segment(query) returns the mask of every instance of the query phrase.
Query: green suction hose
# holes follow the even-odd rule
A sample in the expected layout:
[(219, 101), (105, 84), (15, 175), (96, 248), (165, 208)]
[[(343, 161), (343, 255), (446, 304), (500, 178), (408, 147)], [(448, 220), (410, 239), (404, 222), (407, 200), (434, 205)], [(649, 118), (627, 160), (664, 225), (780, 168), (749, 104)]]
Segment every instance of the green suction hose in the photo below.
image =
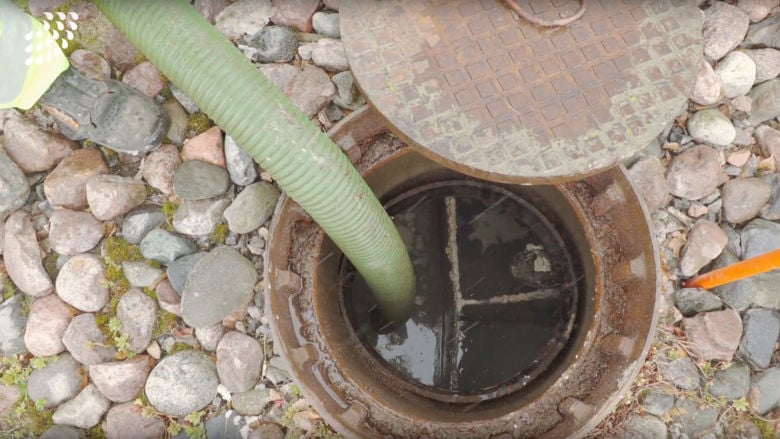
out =
[(185, 0), (94, 0), (98, 7), (171, 81), (197, 103), (199, 107), (240, 144), (323, 229), (362, 275), (375, 294), (382, 312), (389, 320), (402, 321), (408, 317), (414, 294), (414, 274), (407, 251), (391, 220), (362, 178), (338, 147), (312, 123), (221, 34)]

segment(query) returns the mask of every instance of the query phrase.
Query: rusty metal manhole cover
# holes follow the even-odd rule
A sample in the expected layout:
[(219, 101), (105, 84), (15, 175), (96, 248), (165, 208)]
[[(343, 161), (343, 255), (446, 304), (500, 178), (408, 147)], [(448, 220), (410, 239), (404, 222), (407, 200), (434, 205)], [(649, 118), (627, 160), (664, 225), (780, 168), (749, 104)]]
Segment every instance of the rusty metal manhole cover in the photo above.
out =
[[(643, 1), (639, 0), (589, 0), (583, 18), (563, 28), (539, 28), (515, 16), (501, 0), (342, 0), (341, 23), (343, 40), (355, 78), (371, 104), (384, 116), (397, 134), (435, 160), (466, 173), (488, 179), (513, 182), (537, 183), (575, 179), (601, 171), (650, 143), (682, 109), (697, 73), (701, 51), (702, 14), (693, 2), (682, 0)], [(577, 0), (520, 0), (519, 5), (546, 20), (574, 14), (580, 6)]]

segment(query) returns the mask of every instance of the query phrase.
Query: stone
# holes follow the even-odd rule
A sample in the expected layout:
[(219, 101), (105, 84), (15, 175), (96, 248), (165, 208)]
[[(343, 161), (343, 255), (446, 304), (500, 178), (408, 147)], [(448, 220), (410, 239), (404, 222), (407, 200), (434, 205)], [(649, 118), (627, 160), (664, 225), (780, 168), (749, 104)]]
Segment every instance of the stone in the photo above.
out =
[(144, 262), (136, 261), (122, 261), (122, 267), (125, 278), (127, 279), (131, 286), (139, 288), (152, 287), (160, 280), (163, 274), (162, 270), (150, 266)]
[(140, 407), (131, 402), (114, 405), (108, 412), (106, 417), (105, 432), (108, 439), (156, 439), (166, 436), (165, 424), (163, 420), (153, 416), (144, 416)]
[(667, 426), (657, 417), (648, 415), (642, 416), (634, 414), (628, 417), (626, 421), (621, 424), (617, 438), (624, 439), (631, 439), (635, 438), (648, 439), (666, 439), (668, 436)]
[(71, 309), (56, 295), (52, 294), (35, 300), (31, 305), (24, 333), (24, 345), (32, 355), (41, 357), (55, 355), (63, 352), (66, 348), (62, 341), (62, 337), (73, 317)]
[(8, 385), (0, 383), (0, 428), (6, 428), (9, 426), (5, 422), (9, 421), (13, 406), (19, 401), (22, 396), (20, 389), (15, 385)]
[(97, 219), (89, 212), (77, 211), (66, 209), (55, 209), (49, 221), (49, 242), (53, 250), (59, 254), (71, 256), (89, 251), (96, 247), (104, 235), (103, 223)]
[(246, 306), (251, 300), (258, 274), (253, 264), (247, 259), (231, 247), (221, 246), (216, 248), (195, 264), (189, 275), (182, 294), (182, 316), (186, 324), (197, 328), (214, 324), (227, 317), (236, 310)]
[(335, 11), (339, 11), (339, 5), (340, 1), (338, 0), (324, 0), (323, 3), (326, 9), (332, 10)]
[(135, 353), (140, 353), (144, 352), (151, 341), (158, 314), (158, 309), (156, 301), (140, 291), (136, 289), (131, 289), (121, 297), (117, 306), (117, 317), (121, 324), (123, 334), (128, 336), (130, 350)]
[(97, 425), (103, 416), (108, 410), (111, 404), (97, 389), (94, 384), (89, 384), (73, 399), (62, 404), (52, 415), (52, 419), (55, 424), (68, 425), (80, 428), (87, 429), (91, 428)]
[(667, 170), (666, 178), (672, 194), (676, 196), (690, 200), (698, 200), (715, 191), (720, 182), (721, 168), (717, 151), (711, 147), (704, 145), (698, 145), (690, 148), (681, 153), (672, 160)]
[(159, 94), (165, 87), (165, 83), (162, 78), (158, 69), (150, 61), (144, 61), (128, 70), (122, 78), (122, 82), (138, 90), (149, 97), (153, 98)]
[(98, 312), (107, 304), (109, 295), (103, 261), (98, 257), (92, 254), (82, 254), (71, 257), (62, 267), (56, 279), (56, 285), (57, 293), (63, 301), (83, 312)]
[(85, 313), (77, 316), (72, 319), (62, 338), (62, 342), (71, 354), (77, 361), (86, 366), (112, 360), (116, 354), (116, 349), (112, 346), (107, 345), (104, 335), (98, 327), (93, 313)]
[(179, 152), (175, 145), (165, 144), (148, 154), (144, 159), (141, 166), (141, 170), (143, 178), (148, 184), (166, 195), (173, 193), (173, 176), (181, 163)]
[(266, 182), (258, 182), (246, 187), (238, 194), (233, 202), (224, 211), (224, 216), (227, 221), (230, 231), (237, 233), (248, 233), (257, 229), (270, 218), (274, 211), (281, 193), (274, 185)]
[(704, 437), (705, 433), (711, 432), (717, 426), (719, 411), (707, 405), (703, 405), (693, 400), (683, 397), (679, 397), (676, 402), (673, 411), (674, 415), (669, 430), (676, 431), (676, 435), (673, 433), (673, 437), (680, 437), (683, 433), (689, 437)]
[(751, 386), (748, 400), (752, 409), (760, 415), (764, 415), (777, 408), (780, 407), (780, 366), (776, 366), (759, 375)]
[(659, 360), (658, 365), (659, 371), (666, 381), (678, 388), (685, 390), (697, 390), (700, 386), (699, 373), (697, 367), (689, 357), (682, 357), (671, 361), (665, 360)]
[(76, 210), (81, 210), (88, 207), (86, 192), (86, 182), (94, 176), (108, 173), (108, 168), (99, 149), (81, 149), (73, 152), (63, 159), (55, 169), (44, 180), (44, 190), (47, 199), (53, 207), (61, 207)]
[(93, 215), (100, 220), (109, 220), (126, 213), (143, 203), (146, 197), (146, 186), (142, 181), (116, 175), (96, 175), (88, 180), (86, 187), (87, 200)]
[(150, 357), (144, 355), (140, 355), (123, 361), (102, 363), (89, 366), (89, 374), (91, 382), (95, 384), (99, 391), (108, 399), (114, 402), (121, 403), (134, 400), (141, 392), (151, 369)]
[(753, 103), (749, 115), (750, 122), (756, 125), (776, 117), (780, 116), (780, 79), (775, 79), (765, 82), (754, 87), (748, 94)]
[(314, 64), (330, 72), (341, 72), (349, 69), (349, 65), (344, 47), (340, 40), (328, 38), (322, 38), (316, 42), (311, 54), (312, 60)]
[(749, 50), (744, 51), (754, 62), (756, 65), (756, 74), (755, 83), (757, 84), (776, 78), (780, 73), (780, 50), (772, 48), (765, 48), (761, 49)]
[(290, 83), (299, 75), (301, 71), (299, 68), (289, 64), (263, 64), (256, 67), (263, 73), (265, 77), (280, 89), (285, 90)]
[(355, 110), (365, 104), (365, 100), (361, 95), (350, 71), (344, 71), (334, 75), (331, 79), (336, 86), (337, 93), (332, 102), (340, 108)]
[(194, 5), (197, 10), (211, 23), (214, 24), (215, 22), (216, 16), (228, 6), (228, 2), (225, 0), (195, 0)]
[(189, 350), (179, 352), (163, 358), (154, 368), (150, 374), (145, 386), (145, 393), (152, 406), (162, 413), (173, 416), (183, 416), (203, 408), (213, 400), (217, 393), (216, 389), (219, 382), (215, 367), (211, 359), (205, 353)]
[[(187, 95), (183, 91), (179, 89), (173, 84), (168, 84), (172, 94), (179, 103), (187, 112), (191, 114), (200, 112), (199, 106)], [(196, 0), (196, 4), (199, 1), (224, 1), (222, 0)]]
[(724, 57), (717, 65), (714, 70), (721, 82), (721, 92), (727, 98), (733, 98), (745, 95), (752, 87), (756, 78), (756, 65), (752, 58), (743, 52), (733, 51)]
[(775, 19), (773, 20), (765, 20), (750, 27), (750, 29), (745, 38), (744, 43), (749, 46), (769, 47), (780, 48), (780, 22)]
[(177, 146), (182, 146), (189, 128), (189, 115), (180, 103), (175, 99), (170, 99), (163, 103), (162, 107), (168, 114), (170, 121), (169, 129), (167, 135), (167, 139), (173, 144)]
[(186, 141), (182, 148), (181, 156), (184, 161), (195, 160), (199, 160), (225, 168), (226, 167), (222, 134), (221, 129), (215, 125), (204, 132)]
[(284, 439), (285, 435), (283, 431), (279, 425), (269, 422), (259, 424), (249, 435), (247, 439)]
[[(741, 95), (730, 100), (730, 105), (732, 110), (738, 118), (738, 112), (748, 113), (752, 106), (752, 99), (745, 95)], [(737, 137), (734, 141), (734, 145), (750, 145), (754, 143), (754, 139), (750, 135), (747, 129), (739, 128), (737, 131)]]
[(254, 62), (269, 63), (287, 63), (293, 60), (297, 52), (298, 46), (298, 40), (294, 31), (288, 27), (282, 26), (266, 26), (252, 36), (245, 39), (246, 46), (240, 46)]
[(748, 15), (751, 22), (754, 23), (762, 21), (768, 15), (772, 8), (777, 6), (777, 0), (738, 0), (736, 5)]
[(741, 238), (742, 258), (748, 259), (780, 248), (780, 224), (762, 219), (755, 219), (746, 225), (741, 232)]
[(742, 340), (740, 344), (740, 351), (751, 366), (757, 369), (766, 369), (770, 364), (780, 332), (780, 314), (773, 310), (765, 309), (750, 309), (745, 312), (743, 316), (744, 328)]
[(680, 261), (680, 270), (684, 276), (691, 276), (695, 274), (703, 267), (717, 258), (728, 243), (728, 238), (725, 232), (714, 222), (707, 220), (699, 220), (691, 229), (688, 236), (688, 241), (682, 251)]
[(181, 316), (180, 297), (167, 279), (160, 282), (155, 289), (158, 300), (158, 304), (161, 309), (177, 316)]
[(91, 51), (82, 49), (76, 49), (70, 56), (71, 65), (79, 71), (89, 77), (98, 81), (102, 81), (111, 78), (111, 68), (107, 61), (97, 54)]
[(144, 258), (151, 259), (166, 265), (183, 256), (197, 252), (197, 247), (192, 241), (162, 229), (158, 228), (151, 231), (144, 237), (139, 246), (140, 251)]
[(24, 174), (21, 170), (1, 148), (0, 150), (0, 221), (5, 220), (10, 214), (24, 205), (30, 193), (30, 189)]
[(703, 105), (711, 105), (718, 101), (720, 96), (721, 86), (720, 78), (715, 73), (711, 65), (703, 58), (700, 62), (699, 72), (694, 86), (689, 95), (689, 99), (698, 104)]
[(274, 14), (276, 9), (270, 0), (240, 0), (231, 4), (225, 8), (216, 16), (215, 21), (217, 30), (231, 40), (235, 40), (245, 34), (252, 35), (269, 23), (270, 19)]
[(232, 331), (225, 334), (221, 339), (216, 350), (217, 360), (217, 372), (221, 382), (230, 392), (244, 392), (253, 388), (260, 378), (264, 357), (263, 347), (253, 338), (236, 331)]
[(24, 336), (28, 317), (24, 311), (22, 294), (16, 294), (1, 303), (0, 304), (0, 356), (4, 357), (8, 357), (23, 353), (26, 351)]
[(315, 13), (312, 18), (312, 25), (315, 32), (323, 36), (331, 38), (340, 38), (340, 18), (338, 13), (334, 13), (321, 11)]
[(312, 32), (313, 28), (312, 21), (313, 16), (319, 5), (319, 0), (289, 0), (282, 2), (276, 2), (276, 11), (271, 20), (278, 25), (293, 27), (302, 32)]
[(734, 363), (725, 369), (717, 371), (707, 386), (707, 391), (717, 398), (724, 398), (729, 401), (733, 401), (747, 396), (750, 386), (750, 369), (745, 363)]
[(723, 185), (722, 190), (723, 210), (725, 219), (732, 223), (740, 223), (748, 221), (756, 217), (770, 199), (772, 189), (770, 185), (763, 180), (758, 178), (750, 177), (752, 178), (740, 178), (730, 180)]
[(674, 404), (675, 398), (673, 395), (659, 388), (650, 388), (643, 393), (641, 401), (643, 409), (648, 413), (655, 416), (663, 416), (670, 411)]
[(715, 109), (705, 109), (698, 111), (690, 116), (687, 123), (689, 133), (693, 139), (699, 142), (706, 143), (716, 146), (726, 146), (733, 142), (736, 137), (736, 131), (731, 121), (719, 111)]
[(165, 215), (159, 207), (155, 206), (142, 206), (135, 209), (126, 215), (122, 224), (122, 235), (127, 242), (137, 246), (148, 233), (156, 228), (164, 226), (167, 220)]
[(184, 200), (175, 212), (172, 223), (174, 230), (185, 235), (196, 236), (200, 236), (207, 235), (213, 232), (218, 224), (222, 221), (223, 214), (230, 203), (229, 199), (223, 198), (217, 199), (189, 200)]
[(83, 430), (71, 426), (65, 425), (54, 425), (44, 432), (40, 439), (85, 439), (86, 436)]
[(197, 252), (177, 259), (169, 264), (166, 269), (168, 280), (175, 291), (180, 294), (183, 291), (185, 283), (190, 272), (196, 263), (206, 256), (207, 252)]
[(50, 293), (53, 288), (52, 282), (43, 266), (41, 252), (29, 214), (21, 211), (17, 211), (9, 216), (5, 224), (3, 255), (6, 270), (13, 283), (23, 292), (34, 297), (41, 297)]
[(275, 400), (275, 396), (271, 390), (263, 388), (264, 389), (254, 389), (244, 392), (232, 394), (232, 406), (239, 414), (250, 416), (256, 416), (264, 413), (264, 410), (267, 405)]
[[(752, 302), (757, 292), (757, 276), (753, 276), (742, 280), (726, 284), (722, 286), (714, 288), (713, 292), (720, 297), (723, 302), (730, 307), (739, 311), (745, 310)], [(726, 248), (714, 263), (712, 269), (716, 269), (733, 264), (739, 261), (739, 259), (730, 248)]]
[(318, 67), (314, 66), (305, 66), (301, 72), (288, 84), (285, 90), (286, 94), (291, 100), (308, 118), (312, 118), (332, 100), (336, 91), (335, 86), (330, 79), (325, 71)]
[(231, 136), (225, 136), (224, 149), (227, 169), (231, 180), (234, 184), (241, 186), (245, 186), (254, 182), (257, 178), (257, 172), (255, 168), (255, 163), (251, 156), (233, 140)]
[(224, 326), (220, 323), (216, 323), (205, 327), (195, 328), (195, 335), (203, 350), (213, 352), (217, 350), (219, 342), (223, 337), (225, 330)]
[(15, 111), (8, 113), (3, 132), (3, 146), (7, 154), (18, 166), (24, 173), (30, 173), (47, 171), (52, 169), (74, 150), (77, 148), (78, 144), (63, 137), (44, 130), (32, 120)]
[(759, 213), (759, 216), (763, 219), (772, 220), (776, 220), (780, 219), (780, 174), (773, 173), (764, 176), (763, 178), (766, 183), (770, 185), (771, 189), (771, 194), (767, 204), (763, 207)]
[(65, 401), (70, 400), (77, 395), (82, 388), (82, 367), (69, 353), (63, 353), (54, 361), (39, 369), (33, 370), (27, 381), (27, 392), (30, 400), (35, 401), (44, 400), (43, 408), (50, 408), (55, 407)]
[(105, 55), (110, 64), (123, 73), (135, 65), (139, 55), (138, 49), (131, 43), (123, 33), (116, 28), (112, 26), (105, 46)]
[(675, 292), (674, 299), (675, 305), (684, 317), (690, 317), (699, 313), (718, 310), (722, 308), (723, 304), (721, 300), (714, 294), (704, 289), (698, 288), (683, 288)]
[(230, 182), (227, 172), (224, 168), (213, 164), (197, 160), (184, 161), (178, 168), (173, 178), (174, 191), (176, 195), (185, 200), (196, 200), (212, 198), (224, 194), (228, 189)]
[(738, 312), (728, 308), (724, 310), (702, 313), (690, 318), (683, 318), (683, 325), (692, 351), (699, 355), (702, 360), (716, 360), (731, 361), (742, 336), (742, 322)]
[(709, 9), (705, 10), (705, 15), (703, 31), (704, 45), (704, 54), (709, 57), (715, 60), (719, 60), (740, 44), (744, 38), (748, 31), (749, 24), (749, 18), (747, 14), (737, 7), (722, 1), (716, 1)]
[(243, 423), (235, 411), (231, 410), (230, 411), (221, 413), (207, 421), (205, 426), (206, 432), (206, 439), (243, 439), (244, 437), (241, 432)]

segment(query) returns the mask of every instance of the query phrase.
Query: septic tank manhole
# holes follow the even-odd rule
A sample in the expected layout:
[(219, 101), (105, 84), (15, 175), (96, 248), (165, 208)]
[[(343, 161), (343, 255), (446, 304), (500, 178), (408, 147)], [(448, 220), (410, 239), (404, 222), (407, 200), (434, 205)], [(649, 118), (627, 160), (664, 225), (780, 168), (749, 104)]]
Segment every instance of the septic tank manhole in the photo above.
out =
[(378, 197), (388, 206), (411, 252), (418, 280), (417, 308), (408, 322), (387, 324), (372, 309), (371, 298), (336, 246), (298, 205), (287, 198), (277, 206), (266, 256), (265, 302), (275, 340), (275, 349), (288, 362), (290, 374), (319, 413), (344, 436), (359, 438), (459, 438), (582, 437), (612, 411), (643, 365), (656, 319), (657, 253), (644, 209), (620, 167), (580, 181), (556, 185), (528, 186), (482, 182), (430, 161), (386, 132), (376, 113), (364, 109), (349, 116), (329, 134), (346, 150)]
[[(638, 1), (587, 1), (583, 17), (561, 28), (540, 28), (515, 16), (502, 0), (341, 0), (341, 32), (351, 69), (368, 102), (388, 121), (388, 127), (428, 157), (460, 172), (489, 180), (522, 183), (544, 183), (573, 180), (607, 169), (650, 143), (683, 108), (698, 71), (701, 48), (702, 15), (695, 2), (680, 0)], [(579, 10), (580, 0), (518, 0), (523, 9), (546, 20), (570, 16)]]
[(558, 227), (527, 200), (494, 184), (467, 180), (452, 180), (423, 185), (389, 200), (386, 207), (405, 242), (415, 269), (417, 295), (412, 317), (403, 323), (384, 322), (377, 318), (377, 304), (367, 284), (359, 277), (345, 280), (346, 310), (358, 337), (389, 366), (408, 379), (409, 387), (422, 395), (445, 401), (482, 401), (517, 391), (544, 373), (566, 346), (575, 324), (578, 298), (584, 282), (583, 270), (568, 251), (576, 244), (560, 235)]

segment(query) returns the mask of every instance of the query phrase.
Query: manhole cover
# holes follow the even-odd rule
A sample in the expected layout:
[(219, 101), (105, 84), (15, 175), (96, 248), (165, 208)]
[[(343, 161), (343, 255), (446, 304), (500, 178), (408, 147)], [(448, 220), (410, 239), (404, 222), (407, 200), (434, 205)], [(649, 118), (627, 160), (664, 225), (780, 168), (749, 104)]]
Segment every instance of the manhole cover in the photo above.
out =
[[(683, 107), (698, 70), (701, 47), (702, 13), (693, 2), (682, 0), (638, 1), (586, 1), (587, 10), (580, 20), (561, 28), (539, 28), (519, 18), (500, 0), (342, 0), (341, 15), (342, 37), (355, 78), (371, 104), (382, 114), (396, 133), (430, 157), (447, 166), (478, 177), (507, 182), (537, 183), (575, 179), (601, 171), (650, 143)], [(517, 3), (526, 10), (548, 20), (572, 15), (580, 8), (577, 0), (521, 0)]]

